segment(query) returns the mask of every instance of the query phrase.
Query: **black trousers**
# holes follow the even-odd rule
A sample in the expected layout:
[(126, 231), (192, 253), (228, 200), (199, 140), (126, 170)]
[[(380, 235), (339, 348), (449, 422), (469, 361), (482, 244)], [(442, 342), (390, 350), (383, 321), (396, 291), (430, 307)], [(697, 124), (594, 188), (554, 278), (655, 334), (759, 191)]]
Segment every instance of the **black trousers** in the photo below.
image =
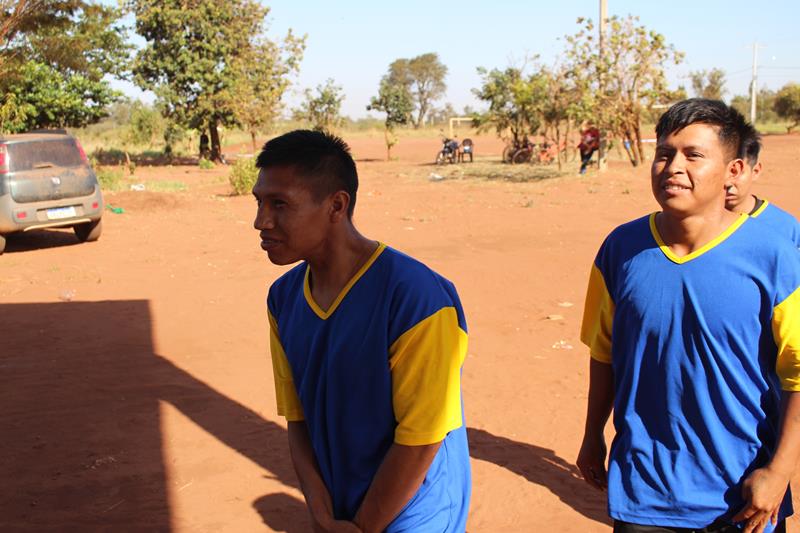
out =
[[(640, 525), (614, 520), (613, 533), (740, 533), (741, 529), (729, 524), (721, 523), (710, 525), (704, 528), (697, 529), (662, 526)], [(786, 527), (785, 520), (779, 521), (775, 529), (775, 533), (786, 533)]]

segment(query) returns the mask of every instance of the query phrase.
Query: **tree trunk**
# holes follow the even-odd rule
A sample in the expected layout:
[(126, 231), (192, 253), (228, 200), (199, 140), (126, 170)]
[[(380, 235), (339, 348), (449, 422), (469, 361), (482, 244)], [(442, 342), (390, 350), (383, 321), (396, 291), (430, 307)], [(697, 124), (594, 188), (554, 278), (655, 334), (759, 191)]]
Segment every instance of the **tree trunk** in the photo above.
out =
[(636, 144), (637, 148), (639, 164), (644, 162), (644, 157), (643, 144), (641, 138), (641, 134), (638, 122), (634, 130)]
[(420, 106), (420, 108), (418, 112), (416, 120), (413, 123), (414, 129), (419, 129), (422, 124), (426, 111), (426, 107)]
[(209, 121), (209, 128), (211, 147), (211, 152), (210, 157), (211, 161), (222, 163), (221, 156), (221, 148), (217, 120), (214, 116)]
[(556, 139), (556, 151), (557, 163), (559, 172), (563, 171), (562, 170), (562, 153), (560, 149), (561, 142), (561, 138), (560, 129), (557, 123), (555, 127)]
[(251, 130), (250, 133), (253, 153), (255, 156), (257, 151), (256, 140), (256, 132), (255, 130)]

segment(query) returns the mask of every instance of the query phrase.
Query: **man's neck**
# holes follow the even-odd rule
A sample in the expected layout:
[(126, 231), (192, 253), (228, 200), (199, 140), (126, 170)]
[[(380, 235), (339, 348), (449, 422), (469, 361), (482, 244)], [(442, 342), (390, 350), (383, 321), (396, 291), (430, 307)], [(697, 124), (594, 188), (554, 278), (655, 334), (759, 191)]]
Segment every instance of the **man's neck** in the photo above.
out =
[(656, 218), (656, 226), (663, 241), (678, 257), (687, 255), (703, 247), (724, 232), (740, 215), (727, 210), (723, 209), (701, 214), (686, 216), (680, 216), (667, 212), (660, 212)]
[(360, 234), (353, 226), (352, 227), (339, 235), (335, 235), (325, 242), (322, 247), (314, 257), (307, 259), (310, 269), (310, 277), (312, 284), (312, 294), (317, 303), (321, 308), (326, 309), (357, 272), (362, 267), (377, 248), (378, 244)]

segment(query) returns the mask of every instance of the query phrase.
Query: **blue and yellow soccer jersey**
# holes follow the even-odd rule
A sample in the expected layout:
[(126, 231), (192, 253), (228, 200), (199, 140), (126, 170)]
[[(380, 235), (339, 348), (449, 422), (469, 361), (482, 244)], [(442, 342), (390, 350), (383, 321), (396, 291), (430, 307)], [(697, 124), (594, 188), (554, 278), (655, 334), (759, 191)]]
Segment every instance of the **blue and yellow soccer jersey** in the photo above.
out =
[[(750, 472), (766, 464), (776, 447), (781, 390), (800, 391), (800, 255), (787, 239), (774, 239), (770, 228), (743, 215), (713, 242), (683, 257), (676, 257), (658, 236), (654, 214), (616, 228), (603, 243), (591, 271), (581, 335), (593, 358), (612, 365), (615, 379), (614, 421), (616, 432), (609, 458), (608, 487), (609, 513), (613, 518), (637, 524), (700, 529), (719, 519), (729, 519), (742, 508), (741, 483)], [(791, 513), (791, 496), (787, 493), (780, 511), (783, 518)]]
[(386, 531), (453, 532), (465, 530), (471, 486), (468, 445), (462, 410), (460, 376), (467, 345), (466, 320), (454, 285), (411, 257), (381, 244), (326, 312), (318, 307), (311, 296), (305, 262), (286, 273), (271, 286), (267, 302), (271, 327), (271, 348), (279, 414), (291, 421), (305, 420), (322, 476), (331, 496), (336, 519), (352, 520), (391, 444), (426, 445), (443, 441), (420, 489)]
[(750, 216), (770, 226), (777, 234), (785, 236), (800, 249), (800, 223), (794, 216), (772, 204), (764, 199), (762, 205), (757, 209)]

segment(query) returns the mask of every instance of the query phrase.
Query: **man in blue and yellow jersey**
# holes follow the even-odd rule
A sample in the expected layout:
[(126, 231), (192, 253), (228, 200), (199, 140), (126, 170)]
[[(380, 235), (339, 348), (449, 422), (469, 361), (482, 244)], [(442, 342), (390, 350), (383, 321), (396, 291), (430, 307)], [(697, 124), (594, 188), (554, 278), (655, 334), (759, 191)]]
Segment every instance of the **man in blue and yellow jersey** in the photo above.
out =
[[(800, 456), (800, 369), (800, 255), (789, 239), (775, 239), (768, 225), (725, 209), (725, 189), (743, 173), (743, 161), (736, 155), (747, 124), (742, 115), (718, 100), (692, 99), (675, 104), (659, 119), (651, 178), (653, 194), (663, 210), (617, 227), (601, 246), (591, 270), (581, 335), (591, 352), (589, 395), (585, 431), (577, 463), (587, 483), (608, 493), (608, 506), (616, 532), (757, 531), (785, 531), (785, 517), (792, 513), (788, 484)], [(608, 459), (603, 431), (613, 407), (615, 434)]]
[(759, 159), (761, 144), (760, 136), (753, 126), (749, 126), (740, 146), (740, 156), (744, 162), (744, 170), (741, 175), (736, 181), (729, 185), (726, 191), (726, 208), (737, 213), (745, 213), (757, 219), (770, 226), (777, 235), (787, 237), (800, 249), (800, 223), (795, 217), (766, 200), (758, 197), (751, 193), (752, 184), (760, 177), (763, 167)]
[(339, 137), (300, 129), (266, 142), (256, 162), (260, 172), (253, 193), (259, 205), (254, 225), (271, 262), (282, 266), (302, 261), (272, 284), (267, 299), (278, 413), (287, 419), (289, 448), (315, 530), (346, 532), (464, 532), (471, 489), (468, 444), (462, 409), (460, 377), (467, 346), (467, 325), (454, 284), (411, 257), (359, 234), (352, 221), (358, 183), (356, 166), (345, 143)]

